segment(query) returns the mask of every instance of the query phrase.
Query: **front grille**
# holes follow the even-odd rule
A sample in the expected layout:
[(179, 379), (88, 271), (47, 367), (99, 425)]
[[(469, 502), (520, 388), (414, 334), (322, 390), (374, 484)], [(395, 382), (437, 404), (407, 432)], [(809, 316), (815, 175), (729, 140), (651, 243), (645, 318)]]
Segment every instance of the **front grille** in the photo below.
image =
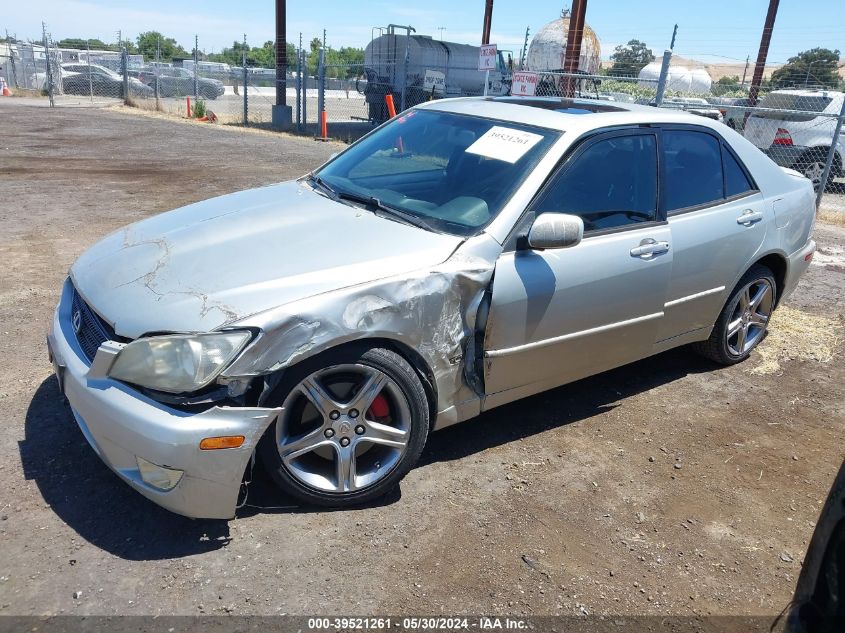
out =
[(89, 361), (93, 360), (100, 345), (107, 340), (119, 340), (111, 326), (100, 317), (91, 309), (73, 287), (72, 298), (71, 321), (81, 349)]

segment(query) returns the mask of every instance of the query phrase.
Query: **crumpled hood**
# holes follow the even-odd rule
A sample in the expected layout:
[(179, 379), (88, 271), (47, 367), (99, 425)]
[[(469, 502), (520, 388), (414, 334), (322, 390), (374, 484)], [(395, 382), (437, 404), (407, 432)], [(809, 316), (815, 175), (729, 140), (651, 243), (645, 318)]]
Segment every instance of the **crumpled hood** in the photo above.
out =
[(71, 278), (80, 295), (122, 336), (132, 338), (151, 332), (208, 331), (247, 316), (306, 297), (443, 263), (461, 242), (462, 238), (438, 234), (376, 216), (368, 211), (329, 200), (303, 184), (288, 182), (203, 201), (138, 222), (110, 235), (86, 251), (71, 268)]

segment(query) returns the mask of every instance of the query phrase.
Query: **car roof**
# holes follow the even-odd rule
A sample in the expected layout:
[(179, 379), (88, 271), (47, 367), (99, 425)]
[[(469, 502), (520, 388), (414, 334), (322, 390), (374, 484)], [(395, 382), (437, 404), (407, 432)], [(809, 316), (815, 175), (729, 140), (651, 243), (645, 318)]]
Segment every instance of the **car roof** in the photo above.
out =
[(843, 95), (844, 93), (840, 91), (823, 89), (780, 89), (771, 91), (769, 94), (787, 94), (808, 97), (813, 96), (836, 97)]
[(625, 102), (612, 102), (584, 99), (570, 99), (555, 97), (466, 97), (435, 100), (416, 106), (422, 109), (430, 109), (495, 119), (527, 125), (532, 125), (562, 131), (582, 132), (591, 129), (616, 126), (656, 123), (686, 123), (715, 129), (717, 122), (710, 119), (676, 109), (668, 109)]

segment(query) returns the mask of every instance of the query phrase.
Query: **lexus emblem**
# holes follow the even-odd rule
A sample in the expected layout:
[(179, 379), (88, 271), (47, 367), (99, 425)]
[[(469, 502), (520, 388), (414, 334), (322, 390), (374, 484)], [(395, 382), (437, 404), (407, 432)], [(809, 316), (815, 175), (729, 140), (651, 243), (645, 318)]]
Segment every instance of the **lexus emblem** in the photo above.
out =
[(82, 316), (80, 310), (75, 310), (72, 315), (72, 325), (75, 333), (79, 334), (81, 328), (82, 322)]

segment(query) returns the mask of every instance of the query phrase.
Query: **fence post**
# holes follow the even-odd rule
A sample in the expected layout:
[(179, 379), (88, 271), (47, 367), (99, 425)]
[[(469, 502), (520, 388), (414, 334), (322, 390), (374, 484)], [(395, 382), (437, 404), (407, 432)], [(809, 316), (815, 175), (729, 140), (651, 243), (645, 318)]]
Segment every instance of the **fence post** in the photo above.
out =
[(89, 97), (92, 104), (93, 102), (93, 82), (91, 65), (90, 54), (90, 40), (86, 41), (87, 51), (87, 63), (88, 67), (89, 89)]
[(156, 104), (156, 111), (160, 110), (160, 84), (159, 80), (160, 72), (160, 38), (161, 37), (157, 38), (156, 53), (156, 65), (154, 70), (154, 74), (155, 78), (154, 85)]
[(664, 51), (660, 75), (658, 81), (655, 98), (655, 104), (658, 108), (662, 103), (666, 86), (672, 53), (671, 49), (667, 49)]
[[(42, 22), (43, 32), (43, 38), (45, 53), (46, 68), (45, 79), (47, 86), (50, 107), (54, 107), (54, 90), (52, 72), (52, 66), (50, 57), (49, 40), (46, 30), (46, 25)], [(37, 64), (36, 67), (36, 72), (37, 70)]]
[(838, 141), (845, 118), (845, 100), (843, 100), (843, 104), (840, 110), (830, 147), (821, 178), (819, 189), (817, 193), (816, 204), (817, 209), (819, 208), (830, 174), (837, 147)]
[(16, 41), (15, 45), (15, 49), (13, 52), (11, 45), (11, 40), (9, 39), (8, 30), (6, 30), (6, 40), (8, 45), (11, 73), (14, 83), (15, 90), (20, 87), (18, 82), (16, 66), (15, 61), (15, 54), (18, 53), (19, 55), (19, 46)]
[(403, 111), (406, 109), (406, 92), (408, 76), (410, 56), (410, 28), (407, 33), (403, 69), (403, 74), (401, 87), (400, 110)]
[(302, 77), (301, 50), (297, 50), (297, 77), (295, 87), (296, 85), (296, 130), (301, 132), (302, 125), (301, 114), (302, 101), (301, 97)]
[(318, 130), (319, 132), (322, 114), (325, 110), (325, 49), (321, 48), (319, 52), (318, 73), (318, 102), (317, 106), (318, 114)]
[(128, 52), (125, 46), (121, 50), (121, 66), (123, 82), (123, 96), (125, 105), (130, 105), (128, 69)]
[(307, 71), (307, 59), (304, 50), (300, 50), (301, 61), (300, 62), (301, 67), (305, 75), (302, 79), (302, 122), (303, 128), (307, 128), (307, 84), (308, 80)]
[(244, 47), (242, 65), (243, 63), (243, 72), (242, 70), (243, 78), (243, 125), (248, 127), (248, 73), (246, 55), (246, 51)]
[(198, 100), (198, 35), (195, 35), (195, 45), (193, 53), (194, 68), (193, 69), (193, 78), (194, 98), (195, 104)]

